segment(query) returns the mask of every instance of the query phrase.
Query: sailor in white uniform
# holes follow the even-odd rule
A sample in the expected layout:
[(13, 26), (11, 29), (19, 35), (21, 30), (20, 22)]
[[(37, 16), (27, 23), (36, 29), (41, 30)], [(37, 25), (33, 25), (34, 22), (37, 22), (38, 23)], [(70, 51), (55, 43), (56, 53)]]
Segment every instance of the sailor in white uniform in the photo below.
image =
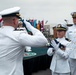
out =
[(0, 16), (1, 15), (3, 20), (3, 24), (1, 28), (0, 29), (0, 75), (24, 75), (23, 72), (23, 58), (24, 54), (25, 46), (36, 47), (41, 47), (46, 46), (47, 41), (48, 42), (44, 35), (38, 30), (31, 25), (30, 24), (30, 23), (25, 20), (25, 23), (28, 30), (32, 32), (33, 35), (30, 35), (25, 32), (27, 31), (18, 31), (14, 30), (18, 27), (18, 20), (20, 17), (19, 10), (20, 12), (20, 7), (14, 7), (12, 8), (6, 9), (0, 12)]
[[(66, 25), (62, 24), (58, 24), (56, 28), (57, 32), (57, 36), (58, 38), (54, 40), (51, 41), (51, 43), (52, 47), (49, 48), (47, 52), (47, 53), (49, 56), (53, 56), (50, 67), (51, 72), (52, 70), (52, 75), (70, 75), (70, 70), (69, 61), (68, 60), (70, 51), (69, 47), (66, 46), (71, 43), (65, 38), (65, 34), (67, 30), (68, 29)], [(58, 44), (54, 41), (57, 40), (59, 43)], [(61, 43), (61, 47), (60, 45)]]
[(71, 54), (70, 55), (70, 61), (71, 71), (71, 75), (76, 75), (76, 48), (73, 47), (76, 47), (76, 12), (72, 12), (74, 13), (71, 13), (73, 21), (74, 24), (70, 27), (69, 28), (67, 32), (66, 33), (66, 38), (69, 38), (72, 42), (73, 45)]

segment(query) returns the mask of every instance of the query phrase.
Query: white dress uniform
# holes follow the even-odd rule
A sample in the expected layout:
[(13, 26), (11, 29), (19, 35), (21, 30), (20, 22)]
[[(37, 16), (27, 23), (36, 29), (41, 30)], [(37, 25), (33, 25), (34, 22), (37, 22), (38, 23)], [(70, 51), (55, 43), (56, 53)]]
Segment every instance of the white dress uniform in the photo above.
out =
[[(43, 34), (38, 30), (31, 25), (29, 25), (31, 24), (25, 21), (28, 31), (29, 29), (33, 34), (34, 35), (29, 35), (25, 32), (27, 31), (15, 31), (15, 27), (14, 29), (11, 25), (9, 26), (2, 26), (0, 29), (0, 75), (24, 75), (23, 72), (23, 64), (22, 60), (23, 61), (25, 46), (37, 47), (41, 47), (46, 45), (48, 41), (47, 40)], [(15, 7), (13, 8), (12, 8), (5, 10), (1, 12), (0, 13), (0, 14), (5, 15), (3, 14), (8, 14), (13, 13), (19, 11), (20, 8), (19, 7)]]
[[(59, 48), (58, 50), (54, 51), (53, 52), (53, 48), (49, 48), (47, 52), (48, 55), (50, 56), (54, 55), (53, 56), (51, 63), (50, 68), (51, 69), (53, 74), (51, 75), (70, 75), (70, 68), (68, 59), (69, 55), (70, 49), (66, 47), (66, 49), (67, 50), (63, 51)], [(58, 41), (65, 46), (69, 44), (70, 42), (65, 39), (65, 37), (61, 38), (57, 38), (57, 42)]]
[[(69, 27), (68, 31), (66, 33), (66, 37), (70, 39), (70, 40), (74, 42), (75, 45), (76, 43), (76, 25), (72, 25), (74, 26)], [(70, 58), (75, 59), (76, 59), (76, 50), (72, 50), (71, 55), (70, 53)]]
[[(17, 30), (24, 31), (26, 31), (27, 35), (28, 33), (25, 27), (20, 27), (18, 28), (17, 29)], [(30, 46), (25, 46), (25, 51), (30, 52), (28, 51), (32, 51)]]
[[(72, 48), (72, 50), (70, 56), (71, 59), (70, 60), (71, 71), (72, 75), (76, 75), (76, 49)], [(69, 27), (68, 32), (67, 30), (66, 37), (68, 38), (72, 41), (73, 41), (76, 46), (76, 25), (72, 25), (74, 26)]]

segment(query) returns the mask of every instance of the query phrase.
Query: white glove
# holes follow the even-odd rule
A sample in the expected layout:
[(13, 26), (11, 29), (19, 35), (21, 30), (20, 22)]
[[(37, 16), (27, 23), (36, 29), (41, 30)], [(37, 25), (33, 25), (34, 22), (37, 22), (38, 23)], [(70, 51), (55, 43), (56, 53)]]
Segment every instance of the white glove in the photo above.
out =
[(26, 24), (27, 29), (31, 31), (31, 29), (32, 25), (28, 22), (25, 20), (24, 21), (25, 25)]
[(25, 48), (27, 52), (32, 51), (30, 46), (25, 46)]
[(48, 48), (47, 53), (50, 57), (51, 56), (54, 54), (53, 48)]
[(52, 47), (53, 45), (54, 50), (58, 50), (59, 46), (60, 43), (56, 44), (56, 43), (53, 39), (51, 42)]
[(37, 29), (33, 27), (30, 23), (25, 20), (24, 21), (26, 25), (26, 28), (34, 34), (38, 33), (37, 34), (38, 36), (38, 34), (43, 36), (43, 34)]

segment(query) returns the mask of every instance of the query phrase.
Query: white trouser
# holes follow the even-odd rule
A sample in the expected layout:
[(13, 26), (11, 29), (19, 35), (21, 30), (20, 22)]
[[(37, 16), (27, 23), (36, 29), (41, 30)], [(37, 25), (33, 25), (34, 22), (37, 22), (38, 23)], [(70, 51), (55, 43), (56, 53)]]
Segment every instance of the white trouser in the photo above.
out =
[(71, 75), (76, 75), (76, 59), (71, 59), (70, 57), (70, 65), (71, 71)]
[(52, 75), (70, 75), (70, 71), (69, 73), (60, 73), (52, 72)]

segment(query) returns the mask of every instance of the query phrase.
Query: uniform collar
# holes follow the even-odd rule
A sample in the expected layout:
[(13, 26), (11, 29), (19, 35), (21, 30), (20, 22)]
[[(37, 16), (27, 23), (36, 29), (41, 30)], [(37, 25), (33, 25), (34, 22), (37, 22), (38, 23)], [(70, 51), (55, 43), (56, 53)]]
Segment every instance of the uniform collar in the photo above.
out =
[(15, 28), (11, 26), (3, 26), (0, 28), (11, 30), (15, 30)]
[(61, 38), (58, 38), (58, 40), (65, 40), (65, 37)]

